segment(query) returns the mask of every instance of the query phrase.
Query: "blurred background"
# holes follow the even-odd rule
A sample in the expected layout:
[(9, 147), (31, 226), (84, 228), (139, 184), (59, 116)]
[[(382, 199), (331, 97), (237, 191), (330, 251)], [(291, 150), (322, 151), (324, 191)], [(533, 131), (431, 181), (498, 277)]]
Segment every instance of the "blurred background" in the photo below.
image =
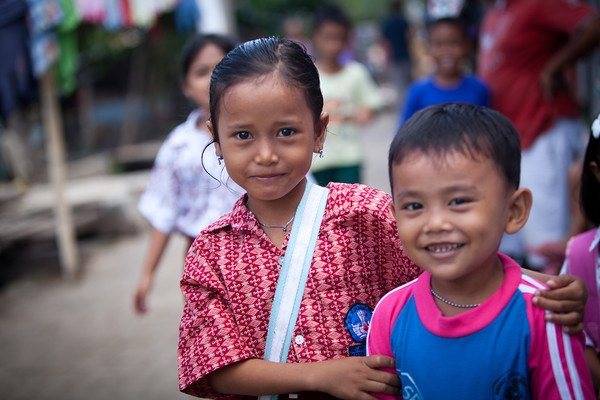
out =
[[(177, 391), (177, 339), (182, 300), (178, 284), (186, 242), (179, 237), (171, 241), (161, 263), (150, 303), (151, 312), (141, 317), (133, 313), (132, 296), (147, 245), (149, 226), (137, 211), (137, 202), (146, 185), (157, 152), (166, 135), (194, 109), (181, 93), (178, 56), (185, 41), (196, 32), (228, 34), (239, 42), (262, 36), (281, 35), (304, 42), (310, 50), (312, 16), (323, 0), (0, 0), (0, 355), (0, 392), (3, 399), (158, 399), (186, 397)], [(336, 3), (351, 17), (353, 28), (348, 54), (366, 66), (384, 99), (384, 106), (363, 132), (365, 146), (364, 183), (388, 191), (386, 153), (395, 132), (408, 83), (432, 73), (432, 61), (427, 53), (424, 23), (428, 5), (425, 0), (407, 0), (399, 3), (406, 27), (394, 34), (386, 28), (394, 2), (387, 0), (340, 0)], [(600, 112), (600, 56), (597, 50), (579, 61), (576, 68), (576, 92), (585, 126)], [(479, 25), (489, 1), (463, 1), (476, 49)], [(407, 56), (394, 55), (394, 35), (401, 35), (406, 42)], [(398, 76), (398, 62), (408, 66), (406, 74)], [(466, 70), (475, 71), (476, 50)], [(586, 2), (598, 8), (600, 0)]]

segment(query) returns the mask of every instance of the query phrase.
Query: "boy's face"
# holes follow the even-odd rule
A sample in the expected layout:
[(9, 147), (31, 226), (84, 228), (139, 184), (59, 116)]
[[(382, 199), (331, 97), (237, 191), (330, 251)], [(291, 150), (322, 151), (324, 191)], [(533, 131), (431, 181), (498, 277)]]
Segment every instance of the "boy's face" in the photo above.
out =
[(323, 22), (314, 33), (313, 43), (320, 57), (327, 59), (336, 59), (343, 51), (347, 45), (348, 31), (344, 25), (334, 22)]
[(442, 22), (434, 25), (429, 30), (429, 53), (433, 60), (436, 67), (436, 73), (442, 76), (456, 76), (463, 73), (463, 64), (469, 55), (470, 47), (465, 33), (461, 27), (455, 24)]
[(392, 168), (394, 193), (394, 212), (397, 223), (399, 236), (409, 257), (419, 266), (430, 273), (437, 280), (451, 282), (469, 276), (468, 281), (480, 273), (485, 274), (499, 265), (496, 254), (504, 232), (515, 233), (526, 220), (527, 214), (521, 225), (515, 225), (515, 201), (525, 189), (509, 189), (504, 178), (490, 158), (475, 153), (477, 160), (454, 151), (441, 157), (437, 154), (430, 155), (418, 152), (407, 156)]

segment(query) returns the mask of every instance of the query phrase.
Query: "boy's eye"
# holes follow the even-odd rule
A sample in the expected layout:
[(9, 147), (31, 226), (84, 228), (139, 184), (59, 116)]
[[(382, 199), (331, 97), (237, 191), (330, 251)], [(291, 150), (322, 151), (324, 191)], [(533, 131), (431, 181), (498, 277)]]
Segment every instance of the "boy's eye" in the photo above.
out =
[(295, 132), (293, 129), (289, 128), (284, 128), (280, 130), (279, 133), (280, 136), (287, 137), (292, 136)]
[(409, 211), (414, 211), (419, 210), (423, 208), (422, 204), (415, 202), (410, 202), (412, 203), (408, 203), (403, 206), (402, 209)]
[(238, 139), (245, 140), (249, 139), (251, 136), (251, 134), (249, 132), (245, 131), (239, 131), (241, 132), (237, 132), (235, 135)]
[(466, 198), (454, 198), (456, 199), (452, 199), (449, 203), (450, 206), (456, 206), (463, 205), (470, 202), (470, 200)]

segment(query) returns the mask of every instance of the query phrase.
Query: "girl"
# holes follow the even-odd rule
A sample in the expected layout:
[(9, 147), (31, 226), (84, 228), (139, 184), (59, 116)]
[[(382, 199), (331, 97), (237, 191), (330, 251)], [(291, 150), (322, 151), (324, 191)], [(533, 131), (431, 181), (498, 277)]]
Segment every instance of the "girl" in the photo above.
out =
[[(234, 45), (229, 39), (216, 35), (200, 35), (191, 39), (182, 50), (181, 67), (182, 90), (185, 96), (197, 106), (185, 122), (178, 126), (171, 132), (159, 151), (147, 189), (140, 199), (139, 210), (152, 225), (150, 243), (143, 265), (142, 273), (134, 295), (134, 308), (139, 315), (147, 312), (147, 298), (160, 260), (172, 232), (177, 231), (186, 236), (188, 240), (186, 251), (194, 238), (202, 229), (228, 211), (242, 192), (235, 184), (233, 190), (222, 182), (227, 182), (227, 176), (224, 172), (212, 149), (205, 149), (211, 142), (211, 136), (205, 129), (209, 99), (209, 78), (214, 67)], [(220, 178), (220, 182), (213, 177)]]
[(586, 358), (596, 389), (596, 394), (600, 393), (600, 361), (598, 357), (600, 350), (600, 249), (600, 207), (600, 114), (592, 124), (592, 131), (585, 154), (581, 178), (580, 199), (582, 209), (587, 219), (594, 224), (595, 228), (574, 237), (570, 241), (567, 247), (565, 262), (561, 273), (568, 273), (581, 277), (586, 284), (589, 292), (589, 296), (584, 315), (584, 329), (587, 335)]
[[(186, 393), (203, 397), (240, 398), (223, 394), (256, 396), (278, 393), (301, 393), (300, 398), (315, 396), (319, 398), (372, 399), (368, 392), (397, 393), (398, 377), (376, 369), (393, 365), (393, 359), (381, 356), (364, 357), (366, 335), (373, 307), (385, 292), (416, 277), (417, 269), (404, 255), (390, 210), (390, 196), (368, 186), (331, 183), (327, 189), (317, 189), (305, 179), (314, 154), (320, 154), (329, 117), (324, 113), (318, 73), (311, 59), (299, 45), (287, 39), (268, 38), (248, 42), (231, 51), (216, 67), (211, 78), (209, 129), (213, 136), (217, 155), (223, 158), (230, 177), (248, 192), (234, 206), (232, 211), (202, 231), (188, 252), (181, 286), (186, 301), (181, 321), (178, 357), (180, 389)], [(583, 303), (575, 294), (581, 287), (554, 291), (555, 297), (571, 297), (579, 308)], [(578, 321), (576, 312), (562, 320)], [(539, 303), (557, 307), (556, 302)]]

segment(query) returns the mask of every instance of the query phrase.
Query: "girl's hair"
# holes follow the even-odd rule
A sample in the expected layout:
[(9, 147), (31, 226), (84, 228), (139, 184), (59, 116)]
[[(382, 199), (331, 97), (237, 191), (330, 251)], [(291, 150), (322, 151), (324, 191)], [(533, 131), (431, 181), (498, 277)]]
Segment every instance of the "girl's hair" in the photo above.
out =
[(214, 134), (213, 140), (218, 143), (218, 119), (219, 105), (226, 91), (235, 85), (246, 80), (272, 74), (276, 74), (282, 81), (291, 86), (302, 90), (307, 104), (312, 113), (315, 123), (319, 122), (323, 107), (323, 97), (321, 92), (318, 72), (311, 58), (303, 47), (292, 40), (274, 37), (261, 38), (243, 43), (228, 53), (214, 69), (211, 77), (210, 88), (210, 119), (212, 123)]
[(390, 146), (388, 164), (389, 176), (393, 194), (393, 166), (399, 164), (409, 155), (415, 153), (421, 153), (433, 156), (438, 159), (452, 152), (458, 152), (476, 159), (482, 156), (490, 159), (496, 166), (504, 178), (508, 186), (515, 189), (519, 187), (520, 179), (520, 163), (521, 159), (519, 134), (511, 122), (504, 116), (498, 112), (488, 108), (469, 104), (455, 103), (447, 103), (439, 105), (430, 106), (415, 113), (399, 130)]
[(180, 70), (180, 78), (182, 82), (184, 82), (188, 74), (191, 65), (198, 54), (206, 45), (212, 44), (222, 50), (225, 55), (235, 47), (235, 42), (230, 38), (222, 35), (214, 34), (198, 34), (189, 39), (184, 46), (181, 53)]
[(582, 209), (586, 217), (596, 226), (600, 226), (600, 183), (592, 171), (590, 165), (591, 162), (596, 162), (600, 167), (600, 138), (597, 139), (590, 135), (584, 158), (582, 171), (580, 191), (580, 201)]

